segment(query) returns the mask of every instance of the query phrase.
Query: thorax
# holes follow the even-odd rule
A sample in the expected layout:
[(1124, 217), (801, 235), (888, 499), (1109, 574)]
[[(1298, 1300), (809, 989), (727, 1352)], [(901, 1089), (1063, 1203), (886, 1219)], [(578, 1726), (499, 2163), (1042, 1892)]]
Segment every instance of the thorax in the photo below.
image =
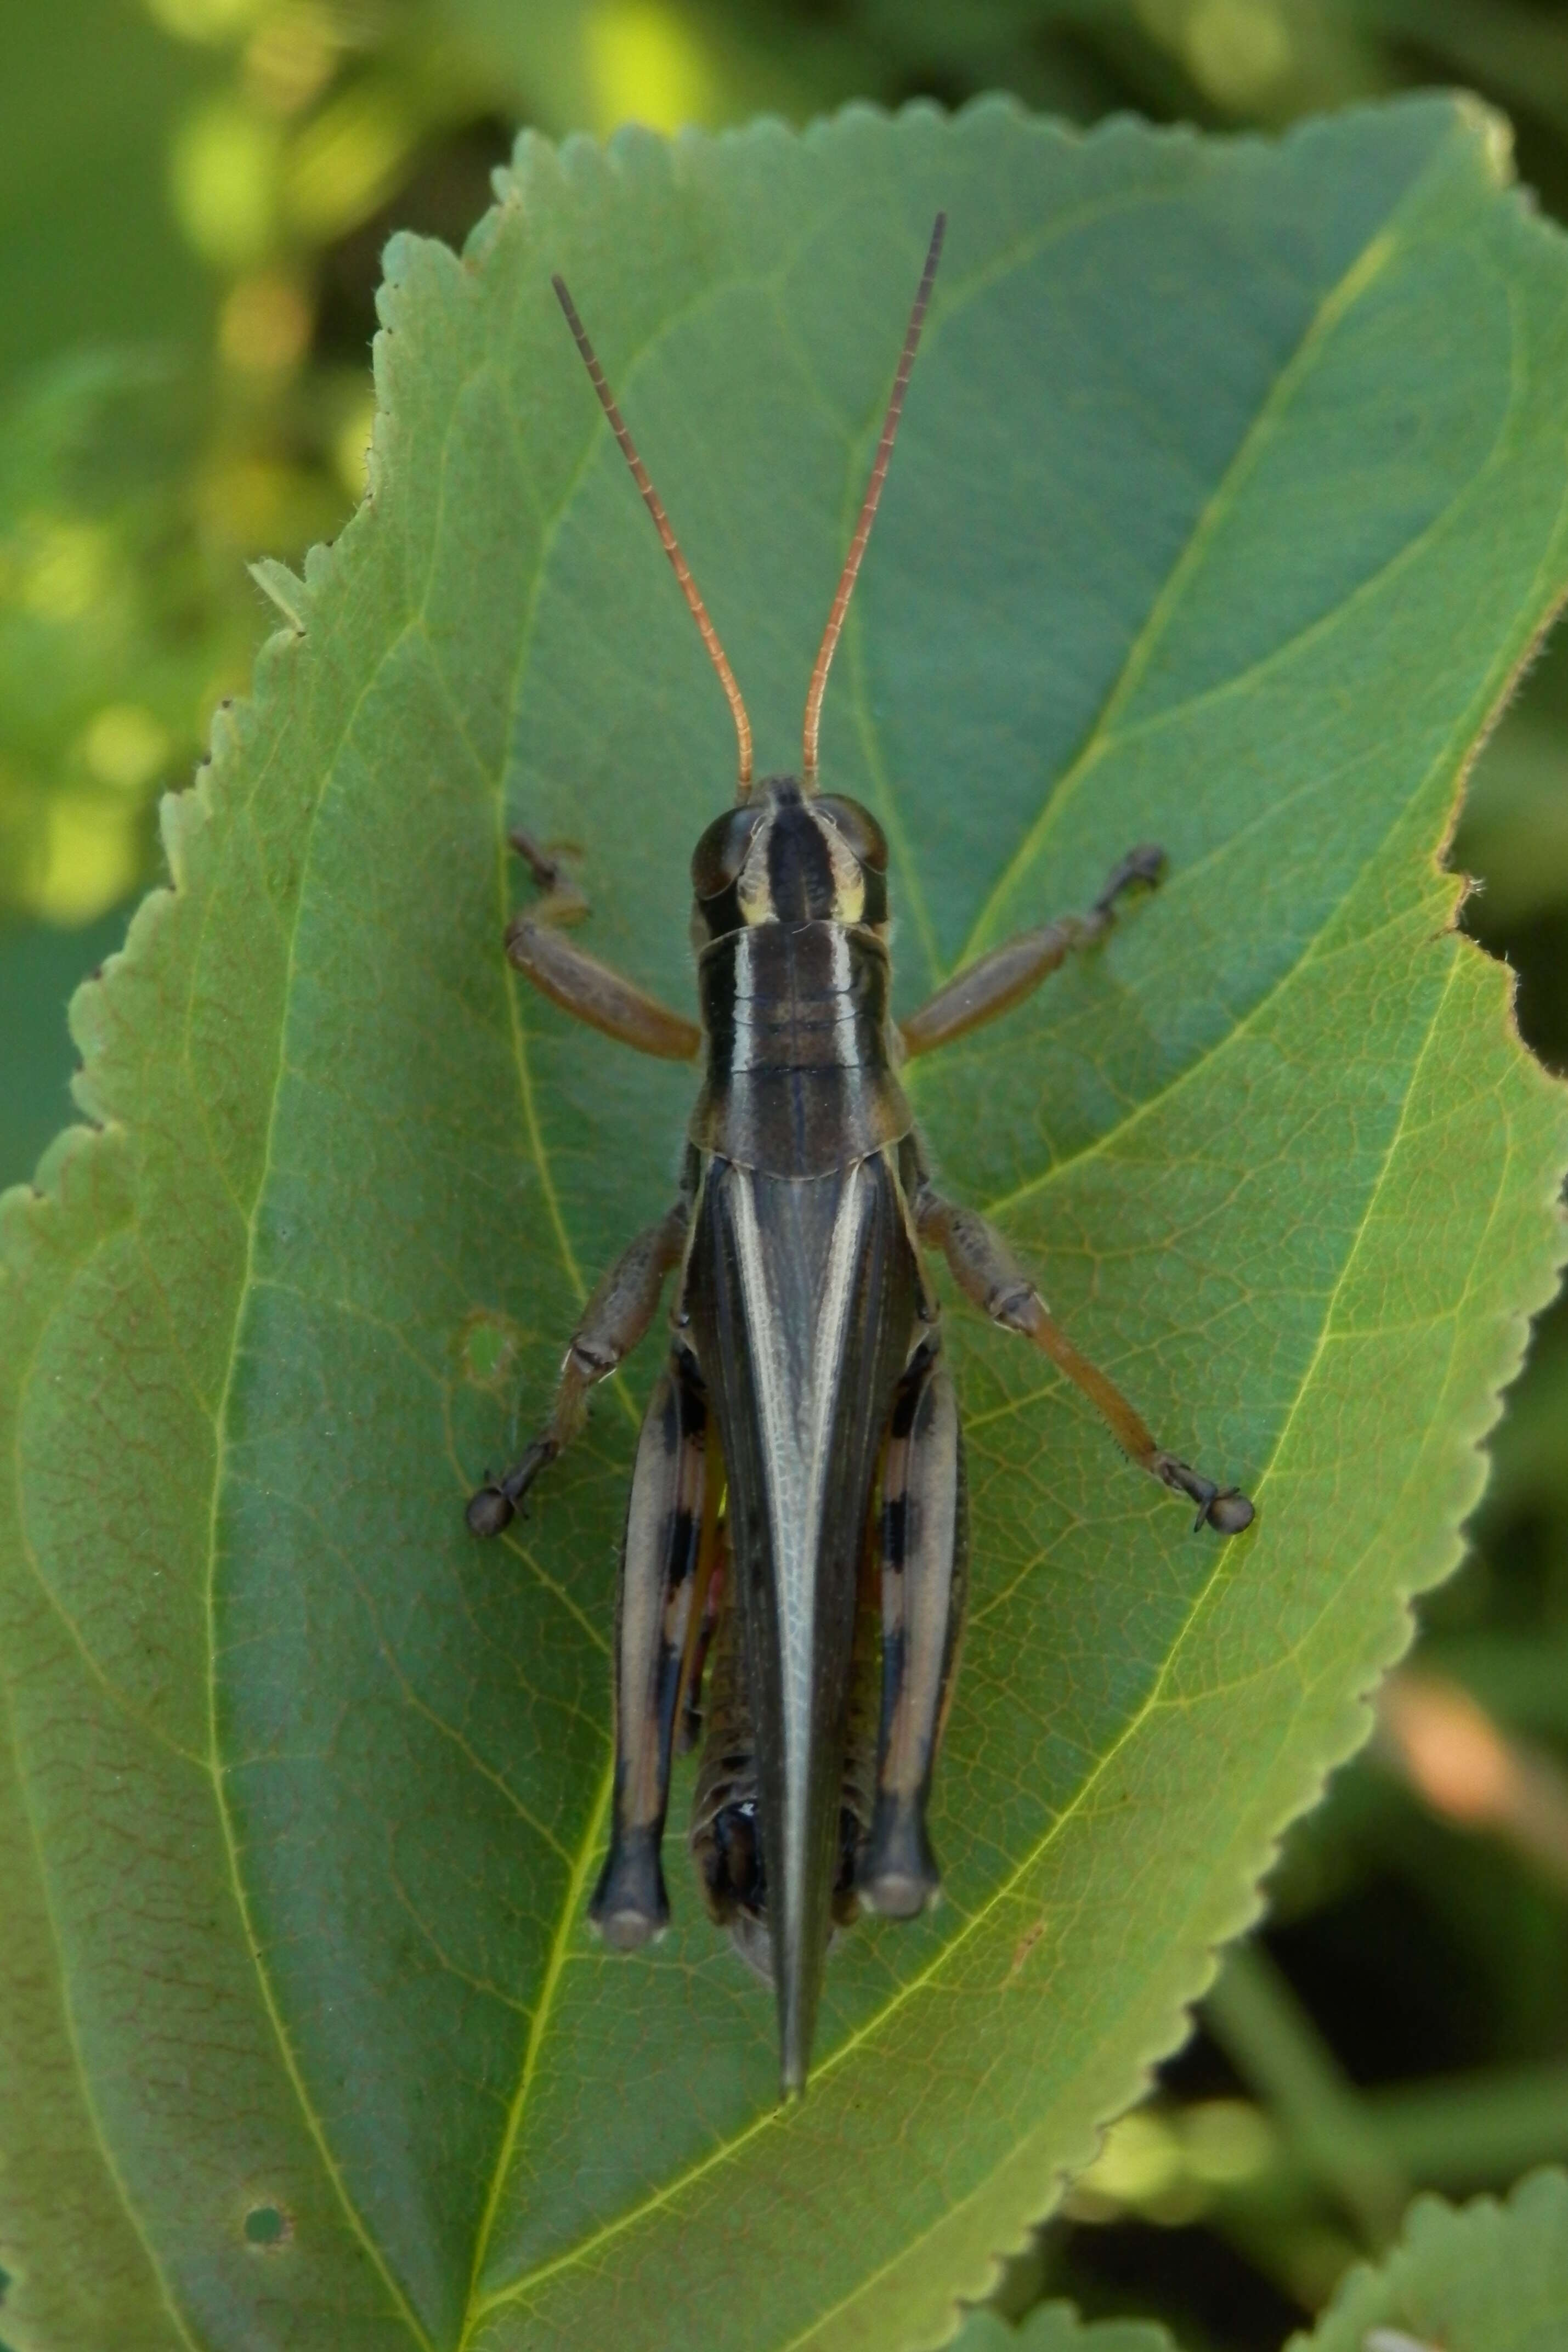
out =
[(697, 1148), (737, 1162), (782, 1174), (816, 1174), (883, 1149), (908, 1133), (912, 1118), (893, 1066), (888, 1011), (889, 965), (885, 945), (871, 929), (829, 921), (748, 924), (708, 944), (699, 958), (699, 982), (707, 1049), (706, 1077), (689, 1130)]

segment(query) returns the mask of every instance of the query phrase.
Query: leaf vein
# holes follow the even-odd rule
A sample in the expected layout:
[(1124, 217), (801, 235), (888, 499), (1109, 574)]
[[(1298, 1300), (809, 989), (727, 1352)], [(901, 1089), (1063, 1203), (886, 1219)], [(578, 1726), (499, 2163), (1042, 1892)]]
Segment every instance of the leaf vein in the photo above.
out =
[(203, 2352), (198, 2339), (192, 2334), (172, 2292), (152, 2241), (120, 2170), (110, 2143), (98, 2114), (90, 2074), (83, 2059), (69, 2003), (63, 1993), (69, 1976), (44, 1873), (42, 1843), (29, 1795), (22, 1756), (16, 1742), (13, 1707), (7, 1696), (0, 1699), (4, 1710), (19, 1803), (37, 1868), (37, 1877), (50, 1936), (58, 1961), (62, 2020), (82, 2098), (83, 2107), (106, 2170), (134, 2234), (143, 2251), (160, 2298), (169, 2315), (181, 2343), (190, 2352)]
[[(226, 1776), (219, 1742), (215, 1581), (219, 1551), (219, 1518), (228, 1446), (228, 1417), (235, 1370), (241, 1359), (240, 1336), (255, 1283), (257, 1218), (273, 1162), (289, 1005), (292, 1001), (299, 929), (319, 822), (331, 780), (371, 690), (411, 631), (411, 621), (394, 635), (371, 667), (340, 726), (333, 756), (324, 764), (308, 817), (281, 987), (277, 1055), (269, 1087), (266, 1137), (254, 1200), (246, 1222), (245, 1263), (237, 1292), (223, 1387), (215, 1412), (216, 1443), (207, 1531), (204, 1595), (207, 1654), (208, 1769), (214, 1789), (215, 1811), (245, 1942), (253, 1960), (259, 1997), (303, 2122), (347, 2221), (409, 2334), (427, 2352), (434, 2348), (352, 2198), (312, 2100), (279, 2007), (251, 1913), (240, 1863), (240, 1847), (226, 1795)], [(193, 955), (184, 1011), (187, 1044), (193, 1008), (196, 960)], [(216, 894), (210, 893), (202, 915), (204, 927)], [(256, 789), (271, 762), (262, 761)]]
[(1395, 249), (1392, 224), (1409, 199), (1409, 191), (1318, 304), (1291, 357), (1271, 381), (1262, 403), (1244, 433), (1131, 644), (1082, 749), (1064, 771), (1041, 812), (1002, 871), (981, 908), (956, 968), (967, 961), (983, 948), (1003, 900), (1037, 860), (1044, 844), (1087, 774), (1103, 758), (1118, 713), (1130, 699), (1181, 603), (1188, 583), (1199, 569), (1221, 522), (1301, 383), (1305, 381), (1342, 318), (1387, 265)]

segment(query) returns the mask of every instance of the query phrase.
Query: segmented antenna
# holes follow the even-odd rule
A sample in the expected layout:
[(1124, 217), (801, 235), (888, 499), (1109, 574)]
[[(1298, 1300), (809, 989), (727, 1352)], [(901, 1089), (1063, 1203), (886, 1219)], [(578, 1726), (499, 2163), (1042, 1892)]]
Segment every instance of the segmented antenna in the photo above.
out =
[(821, 712), (827, 679), (883, 486), (944, 239), (946, 215), (937, 213), (866, 490), (808, 689), (803, 727), (803, 783), (808, 792), (816, 791)]
[(752, 740), (750, 725), (739, 688), (659, 498), (622, 416), (595, 352), (562, 277), (554, 274), (551, 281), (600, 402), (656, 528), (661, 541), (728, 699), (737, 739), (737, 798), (746, 799), (752, 782)]

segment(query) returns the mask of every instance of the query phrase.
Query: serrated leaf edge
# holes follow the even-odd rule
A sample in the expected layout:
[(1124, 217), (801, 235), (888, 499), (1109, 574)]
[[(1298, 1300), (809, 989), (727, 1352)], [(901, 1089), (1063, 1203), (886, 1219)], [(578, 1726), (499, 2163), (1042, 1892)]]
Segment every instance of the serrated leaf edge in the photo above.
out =
[[(284, 613), (291, 625), (270, 635), (258, 651), (255, 688), (243, 703), (246, 719), (266, 697), (272, 667), (294, 655), (308, 634), (312, 604), (331, 585), (342, 551), (361, 533), (380, 484), (392, 414), (386, 382), (389, 356), (385, 339), (395, 334), (397, 298), (402, 287), (402, 258), (415, 249), (436, 266), (473, 272), (482, 278), (506, 213), (528, 206), (529, 182), (541, 164), (565, 181), (586, 166), (619, 174), (650, 147), (664, 150), (678, 166), (683, 152), (713, 145), (800, 138), (808, 143), (830, 137), (841, 123), (870, 118), (883, 122), (925, 119), (940, 123), (949, 119), (927, 102), (918, 100), (894, 113), (857, 102), (813, 123), (800, 135), (767, 120), (738, 130), (712, 133), (685, 130), (672, 142), (632, 125), (601, 144), (581, 133), (555, 145), (530, 131), (520, 134), (510, 163), (496, 175), (497, 197), (465, 242), (461, 259), (438, 240), (398, 236), (388, 249), (386, 277), (380, 303), (383, 323), (375, 343), (376, 405), (365, 498), (333, 546), (309, 549), (303, 583), (285, 567), (265, 562), (251, 568), (260, 585)], [(1083, 2136), (1079, 2160), (1061, 2169), (1044, 2201), (1030, 2200), (1013, 2224), (1000, 2224), (1002, 2242), (970, 2282), (956, 2284), (948, 2293), (949, 2315), (938, 2334), (921, 2336), (921, 2347), (947, 2345), (962, 2317), (953, 2299), (974, 2302), (992, 2291), (1006, 2256), (1025, 2243), (1030, 2231), (1051, 2210), (1067, 2179), (1092, 2158), (1107, 2125), (1142, 2095), (1155, 2066), (1186, 2037), (1189, 2005), (1201, 1997), (1217, 1972), (1218, 1948), (1254, 1921), (1263, 1907), (1258, 1882), (1273, 1864), (1284, 1828), (1316, 1800), (1331, 1773), (1364, 1743), (1371, 1725), (1370, 1701), (1365, 1693), (1346, 1702), (1353, 1714), (1340, 1745), (1305, 1776), (1301, 1801), (1292, 1806), (1267, 1846), (1253, 1884), (1240, 1892), (1228, 1922), (1218, 1925), (1203, 1954), (1189, 1957), (1187, 1992), (1176, 1994), (1170, 2028), (1151, 2040), (1145, 2055), (1131, 2067), (1125, 2092)], [(191, 858), (214, 814), (214, 792), (225, 789), (230, 761), (242, 749), (243, 722), (226, 705), (214, 716), (210, 754), (185, 792), (166, 796), (160, 811), (162, 837), (170, 870), (171, 881), (150, 891), (133, 916), (123, 950), (107, 960), (100, 976), (82, 984), (72, 1003), (72, 1032), (78, 1036), (84, 1006), (95, 990), (112, 994), (120, 973), (135, 966), (188, 882)], [(84, 1062), (73, 1078), (73, 1095), (90, 1124), (65, 1129), (41, 1158), (34, 1181), (0, 1193), (0, 1274), (13, 1281), (25, 1281), (26, 1251), (17, 1241), (40, 1206), (70, 1215), (65, 1175), (121, 1131), (120, 1123), (107, 1111), (95, 1090), (94, 1050), (84, 1046)], [(1415, 1627), (1410, 1601), (1448, 1573), (1463, 1550), (1459, 1529), (1485, 1484), (1486, 1465), (1481, 1448), (1500, 1412), (1501, 1397), (1524, 1360), (1530, 1318), (1553, 1296), (1566, 1251), (1563, 1247), (1534, 1294), (1503, 1326), (1497, 1363), (1472, 1434), (1458, 1437), (1453, 1458), (1469, 1453), (1473, 1461), (1470, 1498), (1454, 1516), (1447, 1559), (1405, 1594), (1396, 1608), (1366, 1690), (1406, 1650)], [(465, 2345), (474, 2326), (497, 2306), (516, 2300), (662, 2207), (779, 2119), (770, 2111), (643, 2201), (524, 2278), (472, 2302), (458, 2344)], [(415, 2338), (423, 2347), (430, 2344), (350, 2200), (298, 2075), (298, 2065), (264, 1970), (256, 1966), (262, 1994), (304, 2120), (352, 2227)], [(1186, 125), (1158, 129), (1114, 117), (1084, 132), (1033, 117), (1008, 98), (986, 97), (970, 103), (955, 120), (967, 124), (996, 111), (1030, 124), (1038, 135), (1084, 147), (1132, 138), (1177, 145), (1204, 143)], [(1469, 765), (1545, 632), (1543, 623), (1511, 664), (1503, 688), (1493, 693), (1485, 719), (1456, 772), (1456, 787), (1445, 844), (1456, 824)], [(1474, 100), (1454, 105), (1455, 115), (1485, 148), (1495, 184), (1503, 184), (1507, 142), (1497, 138), (1500, 118)], [(901, 2266), (923, 2240), (907, 2240), (893, 2262), (862, 2280), (834, 2310), (818, 2315), (807, 2329), (778, 2352), (798, 2352), (894, 2269)], [(946, 1947), (923, 1975), (909, 1981), (878, 2016), (822, 2061), (817, 2074), (824, 2076), (865, 2040), (959, 1948), (960, 1939)], [(1146, 1717), (1150, 1704), (1146, 1700), (1022, 1869), (1035, 1863), (1109, 1762)], [(1279, 150), (1312, 140), (1324, 126), (1309, 120), (1277, 140), (1247, 131), (1219, 143)], [(230, 1821), (219, 1788), (218, 1805), (241, 1915), (247, 1917)], [(942, 2215), (925, 2235), (933, 2235), (966, 2206), (995, 2192), (988, 2179)], [(1523, 1046), (1513, 1021), (1510, 990), (1508, 1024), (1515, 1055), (1537, 1071), (1543, 1087), (1554, 1086)], [(1519, 203), (1521, 223), (1547, 237), (1557, 234)], [(1217, 1582), (1218, 1567), (1189, 1612), (1189, 1626)], [(1156, 1694), (1185, 1633), (1183, 1628), (1154, 1686)], [(585, 1845), (572, 1883), (581, 1876), (595, 1847)], [(1345, 110), (1365, 116), (1388, 113), (1388, 108), (1370, 106)], [(1481, 954), (1470, 941), (1458, 940), (1459, 954)], [(1113, 708), (1123, 689), (1120, 674), (1106, 711)], [(548, 2022), (549, 2000), (542, 2000), (537, 2017)], [(207, 1600), (210, 1613), (212, 1553), (209, 1549)], [(1364, 263), (1387, 233), (1369, 242)], [(232, 1345), (224, 1400), (235, 1365)], [(127, 2211), (141, 2236), (140, 2225), (128, 2200)], [(274, 1084), (268, 1120), (277, 1100)], [(248, 1290), (241, 1282), (241, 1307)], [(218, 1453), (222, 1454), (222, 1405)], [(1371, 269), (1359, 284), (1371, 283)]]

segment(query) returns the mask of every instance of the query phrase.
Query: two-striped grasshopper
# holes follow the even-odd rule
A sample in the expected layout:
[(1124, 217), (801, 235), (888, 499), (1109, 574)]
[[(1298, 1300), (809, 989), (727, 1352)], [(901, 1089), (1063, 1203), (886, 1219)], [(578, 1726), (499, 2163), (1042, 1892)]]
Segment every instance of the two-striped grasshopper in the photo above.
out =
[(925, 1814), (957, 1647), (967, 1574), (962, 1430), (923, 1252), (941, 1251), (965, 1296), (1042, 1351), (1092, 1400), (1131, 1461), (1197, 1505), (1198, 1522), (1230, 1536), (1252, 1521), (1252, 1505), (1165, 1451), (1110, 1380), (1078, 1352), (995, 1230), (936, 1192), (899, 1077), (900, 1066), (1004, 1012), (1110, 927), (1123, 891), (1158, 879), (1162, 853), (1136, 847), (1113, 867), (1092, 908), (1021, 934), (960, 971), (905, 1021), (891, 1017), (885, 840), (865, 808), (819, 792), (818, 732), (825, 683), (885, 475), (944, 236), (937, 216), (864, 499), (807, 692), (801, 774), (753, 781), (750, 729), (737, 681), (563, 282), (555, 290), (728, 698), (739, 743), (737, 805), (705, 830), (691, 861), (701, 1025), (655, 1002), (564, 936), (587, 906), (555, 860), (522, 834), (513, 837), (542, 895), (507, 929), (509, 960), (561, 1008), (650, 1055), (706, 1063), (677, 1202), (620, 1258), (590, 1300), (568, 1349), (549, 1422), (515, 1466), (474, 1496), (467, 1519), (476, 1536), (498, 1534), (540, 1472), (583, 1426), (587, 1397), (650, 1328), (668, 1275), (678, 1272), (668, 1355), (642, 1426), (623, 1538), (615, 1644), (616, 1753), (612, 1843), (589, 1912), (608, 1945), (632, 1949), (661, 1932), (669, 1916), (660, 1855), (677, 1734), (704, 1740), (690, 1840), (708, 1909), (776, 1990), (784, 2090), (804, 2087), (829, 1938), (862, 1907), (895, 1918), (917, 1915), (938, 1891)]

